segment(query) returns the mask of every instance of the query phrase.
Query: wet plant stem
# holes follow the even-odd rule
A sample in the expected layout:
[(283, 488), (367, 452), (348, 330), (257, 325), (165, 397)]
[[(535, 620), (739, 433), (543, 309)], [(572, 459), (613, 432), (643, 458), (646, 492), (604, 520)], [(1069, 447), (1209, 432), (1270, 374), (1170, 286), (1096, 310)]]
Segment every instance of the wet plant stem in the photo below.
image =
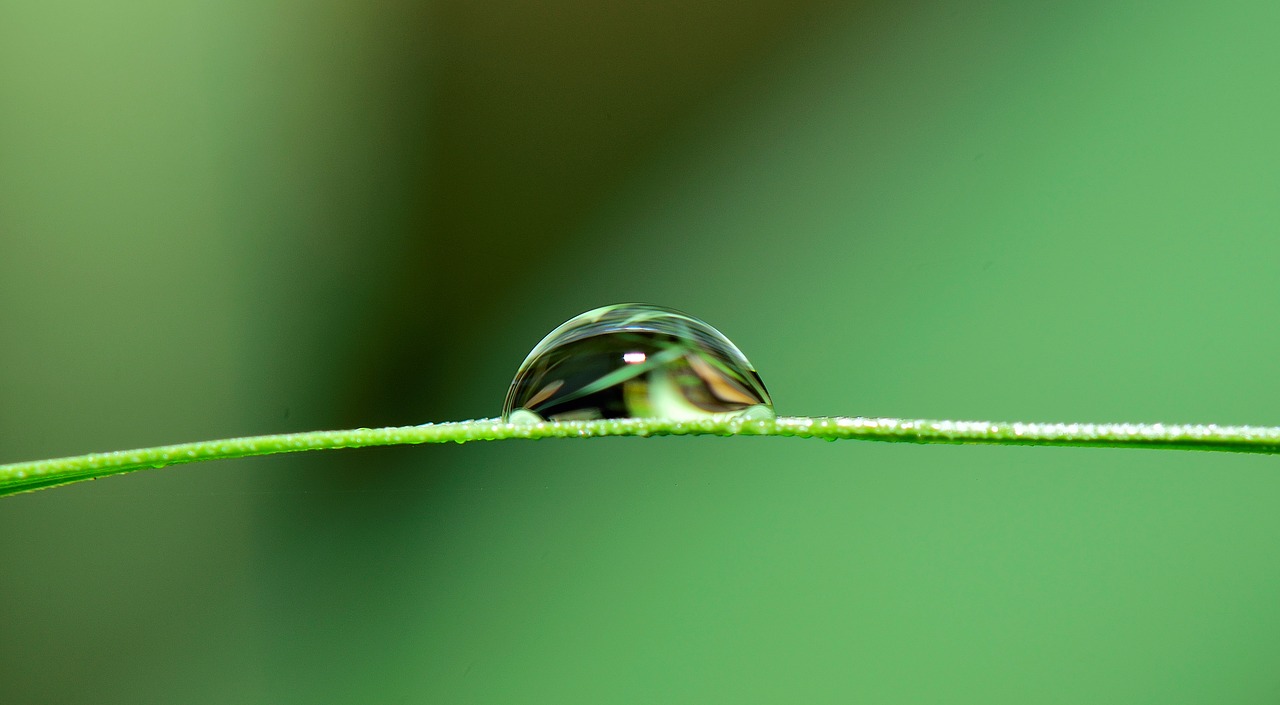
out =
[(693, 435), (801, 437), (831, 440), (852, 439), (914, 443), (1074, 446), (1122, 448), (1154, 448), (1280, 454), (1280, 427), (1149, 424), (1030, 423), (849, 417), (781, 417), (772, 420), (706, 419), (683, 421), (655, 418), (511, 424), (494, 419), (429, 424), (414, 426), (292, 433), (195, 442), (0, 465), (0, 496), (30, 491), (139, 470), (202, 461), (314, 450), (394, 445), (516, 439), (623, 436)]

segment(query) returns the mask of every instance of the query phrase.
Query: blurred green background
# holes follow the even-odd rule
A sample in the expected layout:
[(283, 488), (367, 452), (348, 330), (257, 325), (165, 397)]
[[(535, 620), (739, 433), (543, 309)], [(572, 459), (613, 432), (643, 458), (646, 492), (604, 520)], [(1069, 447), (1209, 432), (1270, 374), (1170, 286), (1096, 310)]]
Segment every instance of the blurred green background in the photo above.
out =
[[(839, 2), (765, 0), (731, 3), (206, 2), (9, 2), (0, 5), (0, 462), (236, 435), (493, 416), (524, 353), (561, 320), (601, 304), (636, 299), (682, 308), (717, 325), (752, 358), (784, 414), (1280, 424), (1277, 307), (1280, 302), (1280, 4)], [(448, 702), (1277, 703), (1280, 695), (1280, 466), (1274, 457), (1104, 450), (908, 446), (771, 439), (663, 438), (379, 449), (233, 461), (134, 475), (0, 500), (0, 703)]]

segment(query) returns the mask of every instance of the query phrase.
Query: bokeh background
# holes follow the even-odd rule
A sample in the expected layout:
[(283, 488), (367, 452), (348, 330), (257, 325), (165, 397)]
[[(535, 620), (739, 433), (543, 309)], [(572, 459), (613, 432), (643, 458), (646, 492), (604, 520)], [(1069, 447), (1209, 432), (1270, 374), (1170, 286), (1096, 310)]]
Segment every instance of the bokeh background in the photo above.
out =
[[(682, 308), (718, 326), (752, 357), (783, 413), (1010, 419), (1280, 424), (1277, 311), (1280, 300), (1280, 3), (1092, 2), (1054, 4), (781, 0), (687, 3), (84, 1), (0, 4), (0, 462), (247, 434), (493, 416), (515, 367), (539, 337), (566, 318), (601, 304), (637, 299)], [(241, 460), (143, 473), (0, 500), (0, 703), (690, 702), (1037, 703), (1275, 703), (1280, 697), (1280, 466), (1275, 458), (1147, 451), (909, 446), (771, 439), (662, 438), (376, 449)]]

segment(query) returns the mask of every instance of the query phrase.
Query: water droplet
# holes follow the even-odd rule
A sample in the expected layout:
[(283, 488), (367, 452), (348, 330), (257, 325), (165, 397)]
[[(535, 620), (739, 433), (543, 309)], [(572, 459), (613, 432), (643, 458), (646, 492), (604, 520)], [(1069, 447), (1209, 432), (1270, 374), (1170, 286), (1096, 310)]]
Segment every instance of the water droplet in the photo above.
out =
[(520, 366), (508, 392), (501, 417), (507, 422), (520, 423), (638, 417), (689, 419), (744, 416), (755, 419), (775, 417), (771, 398), (751, 363), (731, 341), (707, 323), (679, 311), (659, 306), (631, 303), (601, 307), (572, 318), (549, 333), (532, 351)]

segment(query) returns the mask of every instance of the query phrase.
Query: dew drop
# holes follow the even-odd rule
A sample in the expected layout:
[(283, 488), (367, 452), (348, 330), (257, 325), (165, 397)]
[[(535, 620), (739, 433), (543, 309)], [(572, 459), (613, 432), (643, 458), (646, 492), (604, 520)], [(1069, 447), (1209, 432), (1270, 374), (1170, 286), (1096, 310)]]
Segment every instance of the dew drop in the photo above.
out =
[(747, 417), (753, 419), (774, 419), (772, 400), (752, 364), (730, 340), (702, 320), (673, 309), (647, 304), (630, 303), (601, 307), (572, 318), (553, 330), (532, 350), (517, 371), (504, 403), (502, 419), (513, 424), (532, 424), (546, 420), (559, 421), (649, 417), (684, 419)]

